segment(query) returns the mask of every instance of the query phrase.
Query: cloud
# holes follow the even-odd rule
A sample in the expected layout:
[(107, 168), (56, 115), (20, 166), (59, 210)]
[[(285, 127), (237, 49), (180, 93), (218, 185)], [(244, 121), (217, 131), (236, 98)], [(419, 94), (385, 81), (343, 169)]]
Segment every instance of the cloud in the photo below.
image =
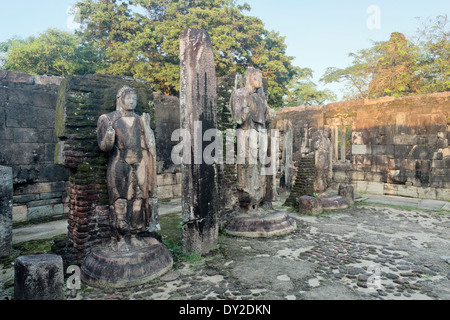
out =
[(75, 30), (79, 29), (81, 26), (81, 21), (79, 8), (78, 8), (74, 6), (69, 6), (67, 9), (67, 14), (69, 14), (69, 16), (67, 20), (67, 28), (74, 31)]

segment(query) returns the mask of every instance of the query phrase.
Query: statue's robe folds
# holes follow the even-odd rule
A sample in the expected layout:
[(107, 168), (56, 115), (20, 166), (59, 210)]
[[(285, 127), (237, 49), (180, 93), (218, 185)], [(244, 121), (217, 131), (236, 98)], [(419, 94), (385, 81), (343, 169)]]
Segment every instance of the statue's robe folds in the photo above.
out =
[[(269, 139), (263, 145), (264, 140), (259, 140), (260, 134), (270, 135), (271, 123), (275, 115), (273, 110), (267, 105), (262, 88), (255, 91), (247, 87), (239, 89), (233, 94), (231, 102), (233, 115), (237, 125), (237, 136), (238, 142), (242, 142), (245, 138), (245, 163), (237, 164), (237, 177), (238, 175), (237, 187), (241, 206), (251, 209), (259, 206), (265, 201), (272, 201), (271, 197), (267, 191), (268, 177), (261, 174), (262, 170), (265, 165), (261, 160), (259, 150), (267, 150), (270, 148)], [(252, 144), (252, 133), (254, 138)]]
[[(150, 128), (150, 119), (146, 113), (141, 117), (133, 113), (126, 117), (118, 111), (101, 116), (98, 121), (98, 143), (102, 151), (109, 152), (109, 161), (107, 175), (109, 202), (111, 207), (110, 214), (112, 229), (122, 235), (142, 233), (148, 231), (159, 231), (159, 219), (154, 200), (156, 196), (156, 172), (155, 141), (153, 132)], [(114, 137), (107, 133), (111, 125), (115, 132)]]

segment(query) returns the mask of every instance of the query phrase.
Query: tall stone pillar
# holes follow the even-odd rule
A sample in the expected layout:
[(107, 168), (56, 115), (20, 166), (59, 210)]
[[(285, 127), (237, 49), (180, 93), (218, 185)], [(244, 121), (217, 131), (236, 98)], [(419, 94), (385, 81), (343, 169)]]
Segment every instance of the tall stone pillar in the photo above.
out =
[(0, 257), (6, 256), (10, 254), (12, 247), (12, 225), (13, 221), (12, 217), (13, 193), (12, 168), (8, 167), (0, 166)]
[(217, 128), (216, 111), (217, 98), (216, 83), (216, 75), (210, 36), (206, 31), (198, 29), (186, 29), (181, 36), (180, 41), (181, 70), (180, 107), (181, 126), (190, 136), (183, 139), (190, 138), (190, 146), (184, 151), (191, 155), (190, 160), (186, 155), (182, 165), (182, 213), (184, 225), (183, 230), (183, 251), (188, 252), (195, 252), (206, 253), (217, 246), (218, 236), (218, 219), (217, 215), (218, 209), (217, 204), (218, 199), (217, 172), (216, 164), (206, 164), (203, 158), (204, 149), (212, 142), (203, 142), (204, 133), (208, 130)]

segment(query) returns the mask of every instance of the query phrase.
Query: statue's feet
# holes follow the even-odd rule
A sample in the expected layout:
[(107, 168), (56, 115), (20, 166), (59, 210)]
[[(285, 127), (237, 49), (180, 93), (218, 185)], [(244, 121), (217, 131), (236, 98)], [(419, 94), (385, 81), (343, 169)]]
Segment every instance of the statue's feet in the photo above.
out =
[(128, 245), (124, 239), (121, 239), (123, 240), (117, 242), (117, 250), (120, 252), (129, 252), (130, 250), (129, 246)]

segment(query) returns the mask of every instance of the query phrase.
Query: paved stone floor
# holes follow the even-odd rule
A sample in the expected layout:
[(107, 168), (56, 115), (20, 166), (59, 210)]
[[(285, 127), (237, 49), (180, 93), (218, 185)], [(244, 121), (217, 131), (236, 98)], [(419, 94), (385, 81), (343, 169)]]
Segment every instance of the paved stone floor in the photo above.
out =
[[(220, 235), (220, 247), (212, 254), (193, 262), (178, 262), (170, 273), (161, 278), (142, 286), (120, 290), (100, 290), (84, 286), (78, 291), (66, 291), (68, 300), (265, 300), (450, 300), (450, 212), (442, 209), (426, 210), (387, 206), (383, 204), (373, 204), (363, 201), (349, 209), (324, 213), (318, 217), (308, 217), (290, 213), (298, 221), (298, 230), (286, 236), (267, 239), (246, 239)], [(0, 270), (1, 280), (11, 276), (12, 268)], [(9, 293), (0, 291), (0, 297)], [(167, 213), (175, 216), (179, 213)]]

